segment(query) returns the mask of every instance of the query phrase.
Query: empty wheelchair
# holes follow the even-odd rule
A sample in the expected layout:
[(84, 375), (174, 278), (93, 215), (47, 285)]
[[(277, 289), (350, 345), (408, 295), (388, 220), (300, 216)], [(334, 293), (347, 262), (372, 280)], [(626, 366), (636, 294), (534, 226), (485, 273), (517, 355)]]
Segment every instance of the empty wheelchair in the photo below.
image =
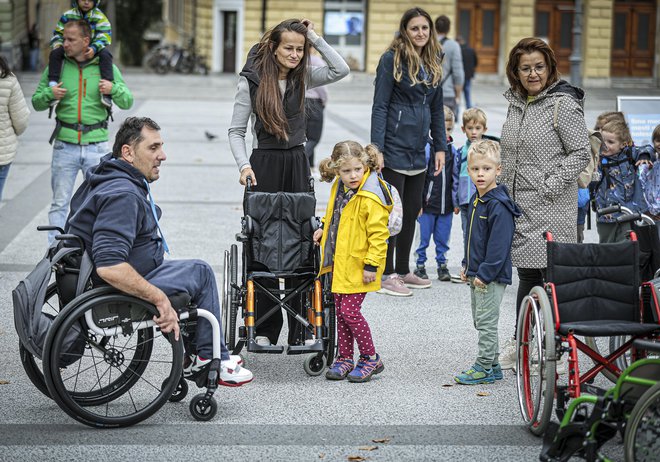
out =
[[(612, 460), (608, 455), (609, 450), (603, 445), (619, 433), (623, 436), (625, 462), (657, 461), (660, 453), (660, 358), (643, 358), (636, 361), (624, 370), (612, 388), (599, 394), (584, 394), (572, 401), (560, 423), (551, 422), (545, 434), (543, 449), (540, 457), (541, 461), (553, 462), (569, 461), (573, 456), (581, 457), (589, 461), (605, 461)], [(635, 340), (634, 347), (641, 352), (660, 353), (660, 343), (643, 340)]]
[[(222, 290), (222, 313), (226, 346), (237, 355), (245, 346), (250, 353), (284, 353), (284, 345), (259, 345), (255, 339), (257, 330), (262, 323), (277, 311), (284, 310), (290, 320), (289, 344), (286, 348), (286, 355), (308, 354), (304, 363), (304, 371), (313, 376), (321, 374), (325, 366), (331, 364), (335, 354), (335, 314), (329, 279), (319, 277), (319, 255), (311, 237), (318, 226), (315, 214), (316, 202), (311, 178), (309, 192), (293, 193), (268, 193), (253, 191), (248, 180), (244, 198), (244, 214), (241, 232), (235, 236), (242, 249), (239, 281), (239, 262), (238, 247), (235, 243), (225, 254)], [(257, 302), (270, 304), (270, 308), (260, 314), (256, 310)], [(240, 315), (243, 326), (238, 323)]]
[[(133, 425), (153, 415), (168, 401), (180, 401), (187, 395), (188, 385), (182, 376), (183, 338), (193, 332), (197, 317), (208, 319), (214, 330), (214, 359), (206, 376), (197, 379), (196, 384), (208, 390), (191, 399), (190, 412), (196, 420), (210, 420), (217, 413), (217, 404), (213, 398), (220, 370), (220, 328), (217, 319), (209, 312), (191, 305), (188, 294), (176, 294), (168, 298), (179, 315), (182, 334), (176, 342), (173, 333), (163, 334), (152, 319), (159, 315), (156, 307), (138, 298), (124, 294), (109, 286), (97, 283), (92, 276), (93, 267), (81, 241), (77, 236), (60, 234), (56, 239), (67, 243), (51, 249), (35, 270), (14, 290), (14, 312), (16, 329), (19, 335), (21, 361), (30, 380), (42, 393), (51, 398), (71, 417), (89, 426), (109, 428)], [(37, 281), (40, 288), (31, 290)], [(46, 231), (52, 227), (39, 227)]]
[[(618, 378), (622, 372), (616, 361), (630, 351), (631, 362), (642, 356), (634, 346), (635, 339), (660, 337), (660, 309), (657, 301), (649, 297), (640, 297), (640, 292), (651, 290), (653, 285), (649, 282), (640, 285), (639, 258), (639, 244), (633, 231), (628, 241), (609, 244), (570, 244), (554, 242), (550, 233), (546, 233), (548, 262), (545, 287), (534, 287), (524, 299), (521, 305), (516, 338), (517, 350), (516, 382), (522, 416), (531, 433), (542, 435), (550, 423), (555, 396), (557, 417), (561, 419), (565, 413), (569, 400), (580, 397), (582, 392), (598, 394), (598, 389), (590, 384), (598, 374), (606, 370)], [(602, 354), (585, 343), (578, 336), (597, 338), (602, 337), (625, 336), (626, 340), (614, 351)], [(565, 353), (568, 357), (568, 382), (560, 384), (556, 372), (556, 363)], [(578, 362), (578, 353), (589, 358), (585, 363), (586, 372), (581, 372)]]

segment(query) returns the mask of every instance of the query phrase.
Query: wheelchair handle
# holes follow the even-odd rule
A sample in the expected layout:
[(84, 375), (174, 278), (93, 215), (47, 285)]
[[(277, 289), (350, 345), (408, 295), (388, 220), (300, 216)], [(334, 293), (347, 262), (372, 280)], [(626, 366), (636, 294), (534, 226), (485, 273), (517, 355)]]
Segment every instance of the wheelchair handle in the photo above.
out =
[(37, 230), (40, 231), (58, 231), (60, 235), (61, 234), (63, 235), (64, 234), (64, 230), (60, 227), (51, 225), (39, 225), (41, 226), (37, 226)]
[(75, 241), (79, 244), (79, 248), (84, 252), (85, 248), (85, 246), (84, 242), (81, 237), (71, 234), (61, 234), (56, 236), (55, 235), (55, 239), (61, 241)]
[(252, 187), (252, 182), (251, 177), (248, 176), (246, 179), (246, 189), (247, 191), (251, 191)]

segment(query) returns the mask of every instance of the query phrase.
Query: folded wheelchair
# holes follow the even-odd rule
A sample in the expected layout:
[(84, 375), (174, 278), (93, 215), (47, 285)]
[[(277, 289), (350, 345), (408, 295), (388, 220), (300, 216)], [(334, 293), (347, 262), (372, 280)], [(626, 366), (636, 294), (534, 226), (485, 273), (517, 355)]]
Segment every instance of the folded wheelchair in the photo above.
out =
[[(46, 396), (53, 399), (66, 413), (79, 422), (94, 427), (111, 428), (133, 425), (153, 415), (168, 401), (182, 401), (188, 392), (188, 385), (182, 376), (184, 341), (194, 335), (197, 317), (203, 317), (210, 322), (214, 331), (213, 352), (214, 358), (206, 374), (196, 380), (197, 387), (208, 389), (192, 398), (189, 408), (194, 419), (204, 421), (212, 419), (218, 410), (214, 396), (220, 372), (220, 328), (217, 319), (209, 312), (192, 305), (189, 296), (183, 293), (169, 297), (173, 307), (179, 314), (181, 333), (179, 341), (175, 341), (173, 333), (163, 334), (152, 319), (159, 314), (156, 307), (140, 299), (120, 292), (109, 286), (97, 282), (92, 276), (93, 268), (80, 237), (64, 234), (60, 228), (45, 226), (39, 230), (58, 230), (60, 245), (51, 248), (37, 267), (14, 291), (14, 314), (22, 365), (31, 382)], [(44, 271), (38, 279), (33, 277), (41, 266)]]
[[(655, 339), (660, 337), (660, 309), (655, 283), (640, 281), (640, 249), (634, 230), (627, 241), (609, 244), (575, 244), (554, 242), (550, 233), (546, 233), (548, 261), (545, 287), (534, 287), (521, 304), (516, 336), (517, 350), (516, 381), (521, 412), (525, 424), (533, 434), (542, 435), (550, 424), (554, 402), (557, 416), (560, 420), (565, 416), (569, 400), (579, 398), (583, 392), (600, 396), (604, 392), (592, 384), (598, 374), (607, 372), (618, 380), (622, 374), (621, 359), (626, 358), (631, 363), (644, 356), (645, 352), (636, 348), (634, 341), (640, 339)], [(591, 347), (581, 337), (594, 339), (615, 337), (620, 339), (617, 349), (604, 353)], [(555, 366), (564, 354), (568, 357), (567, 383), (560, 382)], [(586, 372), (581, 371), (578, 358), (582, 359)]]
[[(244, 195), (244, 213), (241, 230), (235, 237), (242, 247), (240, 283), (238, 277), (238, 244), (233, 244), (225, 254), (221, 302), (225, 340), (229, 350), (238, 355), (245, 346), (248, 352), (280, 354), (285, 351), (285, 345), (259, 345), (255, 339), (259, 326), (277, 311), (284, 310), (290, 322), (289, 344), (286, 348), (286, 355), (308, 354), (304, 362), (304, 371), (311, 376), (320, 375), (326, 365), (330, 365), (335, 357), (336, 327), (335, 310), (329, 277), (319, 277), (319, 251), (313, 240), (313, 233), (318, 227), (313, 182), (311, 178), (308, 192), (291, 193), (285, 192), (269, 193), (254, 191), (249, 180)], [(257, 303), (268, 303), (270, 307), (258, 314), (256, 307)], [(240, 314), (243, 326), (237, 321)]]

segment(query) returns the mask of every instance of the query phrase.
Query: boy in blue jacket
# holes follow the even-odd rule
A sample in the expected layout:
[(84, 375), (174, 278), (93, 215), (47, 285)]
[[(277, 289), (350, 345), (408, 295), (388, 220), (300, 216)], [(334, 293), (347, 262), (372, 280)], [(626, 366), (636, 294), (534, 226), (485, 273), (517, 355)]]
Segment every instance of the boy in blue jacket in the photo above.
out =
[(428, 279), (425, 264), (427, 259), (426, 252), (432, 236), (435, 245), (438, 276), (439, 281), (450, 281), (451, 277), (446, 264), (446, 253), (449, 249), (449, 244), (453, 215), (452, 187), (453, 189), (453, 161), (457, 154), (451, 135), (454, 124), (454, 114), (449, 107), (444, 106), (445, 127), (447, 135), (447, 144), (449, 151), (445, 165), (439, 174), (435, 176), (435, 157), (430, 155), (430, 144), (426, 144), (428, 164), (425, 180), (422, 203), (423, 207), (422, 212), (418, 218), (420, 234), (420, 244), (416, 251), (416, 267), (414, 274), (423, 279)]
[(492, 140), (484, 140), (473, 143), (468, 152), (468, 172), (477, 190), (469, 202), (467, 237), (465, 243), (464, 267), (461, 272), (461, 279), (469, 282), (471, 290), (471, 305), (474, 325), (478, 332), (478, 354), (475, 364), (469, 369), (453, 377), (458, 384), (487, 384), (503, 378), (502, 370), (499, 364), (498, 324), (499, 318), (499, 309), (506, 285), (511, 284), (512, 278), (512, 265), (510, 253), (515, 224), (514, 218), (521, 215), (521, 211), (509, 195), (507, 188), (503, 185), (497, 185), (496, 180), (501, 171), (500, 145)]

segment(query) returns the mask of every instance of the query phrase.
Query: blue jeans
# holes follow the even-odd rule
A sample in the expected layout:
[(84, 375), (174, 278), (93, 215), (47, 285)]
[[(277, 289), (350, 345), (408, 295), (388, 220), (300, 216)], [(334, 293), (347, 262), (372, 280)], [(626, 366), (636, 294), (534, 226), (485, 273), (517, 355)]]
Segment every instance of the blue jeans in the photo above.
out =
[[(223, 338), (220, 314), (220, 302), (214, 273), (211, 267), (205, 262), (201, 260), (165, 260), (162, 265), (156, 268), (146, 275), (145, 279), (169, 296), (179, 292), (185, 292), (191, 296), (191, 300), (197, 307), (211, 312), (218, 320), (220, 326), (221, 360), (229, 360), (229, 353)], [(198, 355), (205, 359), (213, 358), (213, 334), (211, 324), (206, 320), (199, 317), (196, 333), (195, 345)]]
[[(49, 224), (63, 229), (66, 221), (70, 201), (72, 196), (76, 178), (79, 170), (84, 174), (88, 169), (97, 165), (102, 156), (110, 152), (108, 141), (84, 145), (79, 145), (55, 140), (53, 147), (53, 152), (51, 166), (51, 185), (53, 193), (53, 197), (49, 213)], [(53, 243), (56, 232), (49, 232), (48, 239), (49, 245)]]
[(449, 248), (449, 242), (453, 215), (453, 211), (446, 214), (430, 214), (424, 213), (417, 219), (420, 226), (420, 245), (416, 251), (417, 259), (416, 264), (423, 267), (427, 259), (426, 250), (429, 245), (431, 236), (433, 236), (436, 252), (436, 260), (438, 267), (447, 263), (445, 255)]
[(8, 175), (11, 163), (8, 164), (0, 166), (0, 201), (2, 198), (2, 194), (4, 186), (5, 183)]
[(471, 85), (472, 79), (465, 79), (463, 89), (464, 96), (465, 100), (465, 104), (468, 109), (472, 107), (471, 92)]

